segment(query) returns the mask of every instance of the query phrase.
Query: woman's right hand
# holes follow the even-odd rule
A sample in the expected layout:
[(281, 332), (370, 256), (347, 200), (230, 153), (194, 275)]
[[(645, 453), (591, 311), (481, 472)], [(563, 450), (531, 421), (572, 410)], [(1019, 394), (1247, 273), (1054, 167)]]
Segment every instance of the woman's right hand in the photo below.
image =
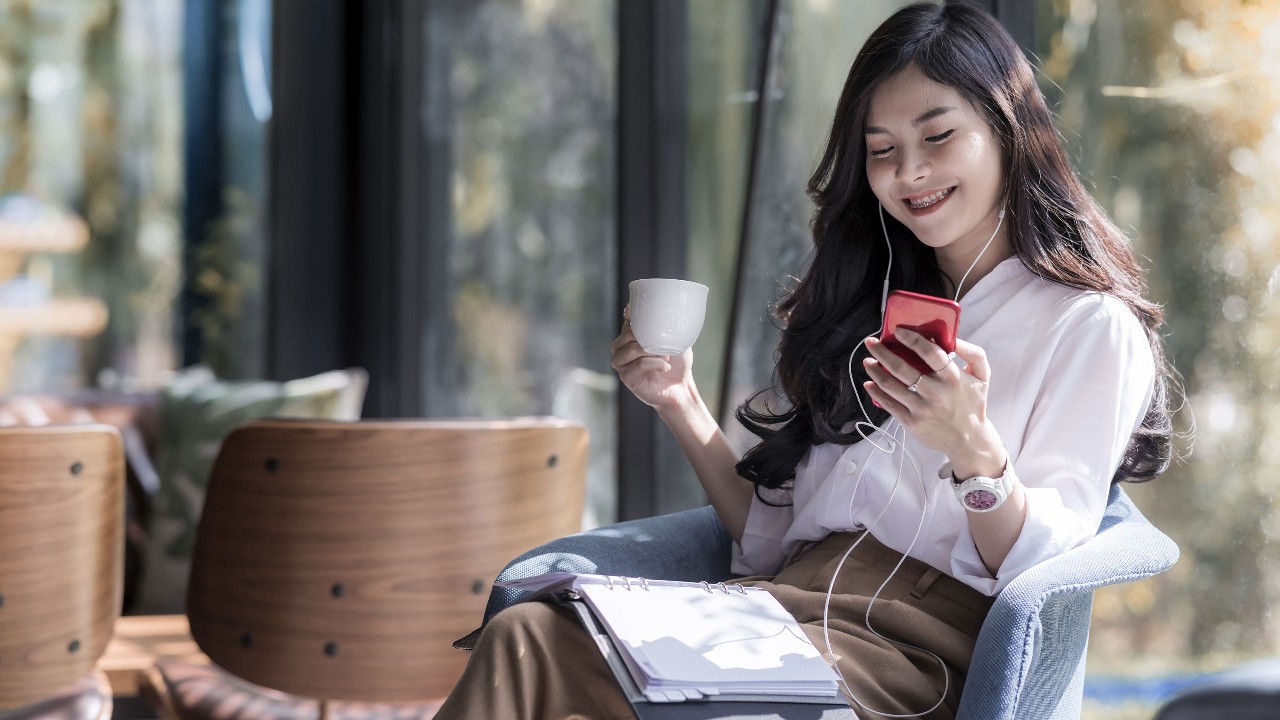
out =
[(688, 399), (694, 394), (691, 368), (693, 360), (691, 348), (679, 355), (663, 356), (646, 353), (635, 338), (630, 325), (627, 307), (623, 312), (624, 320), (619, 336), (611, 343), (612, 365), (625, 386), (639, 399), (646, 404), (659, 410), (669, 409)]

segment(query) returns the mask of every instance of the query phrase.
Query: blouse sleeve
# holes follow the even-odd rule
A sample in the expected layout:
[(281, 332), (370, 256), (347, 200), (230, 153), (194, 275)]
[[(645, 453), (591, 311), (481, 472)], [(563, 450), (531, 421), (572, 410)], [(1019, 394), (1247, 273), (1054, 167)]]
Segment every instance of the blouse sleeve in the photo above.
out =
[(1128, 308), (1112, 297), (1099, 305), (1089, 305), (1092, 312), (1063, 334), (1050, 360), (1019, 449), (1010, 447), (1010, 471), (1024, 486), (1028, 511), (1021, 533), (993, 579), (985, 567), (966, 523), (952, 555), (952, 575), (993, 596), (1018, 575), (1039, 562), (1082, 544), (1096, 534), (1103, 515), (1112, 477), (1121, 463), (1133, 432), (1139, 427), (1151, 402), (1155, 374), (1154, 361), (1144, 330)]
[(785, 559), (781, 541), (793, 522), (793, 507), (789, 505), (782, 506), (765, 504), (758, 495), (753, 498), (741, 540), (733, 545), (731, 560), (731, 571), (740, 576), (773, 575), (779, 571)]

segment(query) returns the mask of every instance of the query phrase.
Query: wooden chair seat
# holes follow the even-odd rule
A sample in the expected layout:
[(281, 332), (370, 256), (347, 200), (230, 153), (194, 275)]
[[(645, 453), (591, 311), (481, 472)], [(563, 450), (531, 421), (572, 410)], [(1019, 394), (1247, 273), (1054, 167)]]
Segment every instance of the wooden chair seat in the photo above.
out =
[[(163, 660), (138, 677), (138, 693), (154, 706), (164, 709), (166, 715), (183, 720), (316, 720), (320, 717), (321, 701), (284, 693), (250, 683), (210, 664), (181, 660)], [(329, 720), (428, 720), (433, 717), (443, 700), (419, 703), (372, 703), (331, 701), (327, 710)]]

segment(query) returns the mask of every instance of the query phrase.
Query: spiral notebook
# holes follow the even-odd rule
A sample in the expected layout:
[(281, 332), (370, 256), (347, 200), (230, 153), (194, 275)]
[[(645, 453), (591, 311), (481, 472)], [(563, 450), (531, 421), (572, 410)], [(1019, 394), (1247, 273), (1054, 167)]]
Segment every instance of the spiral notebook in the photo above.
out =
[(551, 597), (569, 601), (598, 644), (629, 697), (654, 703), (712, 699), (843, 704), (835, 674), (795, 620), (765, 589), (732, 584), (683, 582), (567, 573), (550, 573), (499, 584), (532, 593), (530, 599)]

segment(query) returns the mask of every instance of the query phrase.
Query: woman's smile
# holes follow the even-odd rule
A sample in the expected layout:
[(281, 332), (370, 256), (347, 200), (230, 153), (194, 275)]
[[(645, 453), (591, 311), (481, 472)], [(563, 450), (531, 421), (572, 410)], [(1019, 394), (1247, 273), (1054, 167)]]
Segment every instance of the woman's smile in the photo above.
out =
[(952, 186), (940, 190), (913, 195), (902, 199), (911, 215), (918, 217), (933, 213), (949, 199), (957, 188), (957, 186)]

